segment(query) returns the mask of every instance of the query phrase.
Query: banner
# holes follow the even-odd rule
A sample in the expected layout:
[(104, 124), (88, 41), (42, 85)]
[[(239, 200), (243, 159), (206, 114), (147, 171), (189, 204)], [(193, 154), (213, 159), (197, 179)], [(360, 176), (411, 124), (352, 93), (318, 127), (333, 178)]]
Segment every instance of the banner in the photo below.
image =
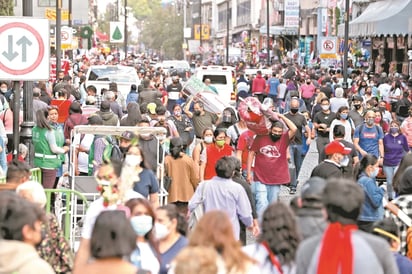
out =
[[(46, 8), (45, 11), (45, 18), (49, 19), (50, 20), (56, 20), (56, 9), (48, 8)], [(69, 14), (68, 10), (62, 9), (61, 12), (61, 19), (64, 21), (68, 21), (69, 19)]]
[(299, 28), (299, 0), (285, 0), (284, 3), (284, 27), (293, 28)]

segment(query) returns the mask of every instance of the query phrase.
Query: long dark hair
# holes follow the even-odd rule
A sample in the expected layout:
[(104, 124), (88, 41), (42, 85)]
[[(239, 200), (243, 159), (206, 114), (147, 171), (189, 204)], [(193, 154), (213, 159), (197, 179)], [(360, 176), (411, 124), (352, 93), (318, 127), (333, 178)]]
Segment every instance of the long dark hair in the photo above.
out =
[(168, 204), (158, 208), (157, 210), (165, 210), (166, 212), (166, 214), (170, 221), (171, 220), (176, 219), (177, 221), (176, 231), (180, 234), (184, 236), (186, 236), (187, 232), (187, 227), (188, 229), (187, 223), (185, 218), (182, 214), (178, 212), (176, 205), (172, 204)]
[(52, 129), (48, 120), (48, 109), (46, 108), (42, 109), (39, 109), (36, 113), (36, 117), (37, 127), (41, 128), (45, 128), (48, 130), (52, 130)]
[(395, 173), (392, 181), (393, 187), (396, 193), (400, 192), (399, 191), (399, 186), (401, 178), (405, 170), (410, 166), (412, 166), (412, 154), (408, 153), (404, 155), (400, 163), (398, 168)]
[(368, 166), (376, 164), (378, 160), (376, 156), (371, 154), (366, 154), (362, 159), (357, 165), (355, 168), (355, 178), (358, 179), (359, 179), (360, 174), (365, 171)]
[(262, 221), (262, 232), (259, 237), (258, 241), (261, 243), (266, 242), (271, 250), (279, 259), (282, 265), (286, 265), (291, 263), (294, 261), (296, 252), (300, 239), (297, 228), (295, 216), (290, 208), (285, 204), (281, 202), (273, 203), (267, 207), (263, 214)]

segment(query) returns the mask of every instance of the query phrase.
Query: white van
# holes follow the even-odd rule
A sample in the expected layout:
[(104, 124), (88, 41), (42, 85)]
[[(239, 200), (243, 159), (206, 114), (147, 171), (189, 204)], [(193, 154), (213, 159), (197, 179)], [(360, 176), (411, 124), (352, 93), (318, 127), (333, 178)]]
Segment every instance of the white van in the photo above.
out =
[(203, 82), (207, 79), (210, 79), (211, 83), (211, 86), (215, 87), (218, 92), (219, 97), (226, 103), (233, 106), (236, 104), (236, 95), (234, 89), (233, 82), (232, 73), (235, 69), (234, 67), (226, 66), (202, 66), (197, 68), (195, 72), (195, 76)]
[(131, 88), (131, 85), (134, 84), (137, 86), (141, 83), (139, 79), (135, 68), (133, 67), (118, 65), (96, 65), (89, 68), (86, 75), (86, 87), (90, 85), (94, 85), (97, 89), (97, 93), (100, 94), (102, 88), (109, 89), (109, 83), (113, 82), (117, 83), (117, 87), (125, 99)]

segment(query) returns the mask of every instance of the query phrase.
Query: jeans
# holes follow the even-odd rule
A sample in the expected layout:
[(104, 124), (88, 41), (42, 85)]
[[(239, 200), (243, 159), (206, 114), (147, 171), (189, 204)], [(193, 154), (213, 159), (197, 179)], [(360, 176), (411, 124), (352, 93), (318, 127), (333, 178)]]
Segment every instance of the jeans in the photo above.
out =
[(384, 164), (383, 169), (383, 170), (386, 176), (387, 188), (388, 199), (392, 199), (394, 198), (392, 182), (394, 174), (396, 171), (398, 167), (399, 166), (385, 166)]
[(289, 147), (290, 157), (290, 161), (295, 167), (295, 176), (292, 176), (292, 174), (290, 174), (291, 178), (290, 187), (296, 189), (297, 184), (297, 180), (302, 164), (303, 160), (302, 153), (303, 145), (293, 144), (292, 143)]
[(270, 204), (277, 201), (278, 199), (279, 194), (280, 190), (280, 185), (267, 185), (262, 183), (258, 181), (254, 181), (251, 185), (251, 189), (255, 199), (256, 206), (256, 210), (258, 214), (259, 218), (260, 217), (262, 216), (264, 211), (267, 207)]

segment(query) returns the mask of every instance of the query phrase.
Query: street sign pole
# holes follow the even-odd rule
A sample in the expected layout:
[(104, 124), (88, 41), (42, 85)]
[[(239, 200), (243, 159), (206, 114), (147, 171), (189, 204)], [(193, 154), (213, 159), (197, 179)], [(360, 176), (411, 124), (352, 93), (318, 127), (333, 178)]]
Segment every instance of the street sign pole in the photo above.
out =
[(18, 158), (18, 148), (20, 139), (19, 128), (19, 124), (20, 104), (20, 82), (18, 81), (13, 81), (13, 102), (12, 100), (13, 106), (13, 150), (12, 155), (13, 153), (13, 159), (17, 160)]
[[(32, 128), (34, 127), (33, 116), (33, 92), (32, 94), (33, 86), (33, 81), (24, 81), (23, 86), (23, 121), (21, 125), (21, 129), (20, 134), (21, 142), (27, 146), (28, 150), (27, 155), (25, 159), (27, 163), (31, 166), (33, 166), (34, 154), (34, 149), (32, 141)], [(33, 1), (29, 0), (23, 0), (23, 16), (32, 17), (33, 15)], [(18, 152), (18, 148), (18, 144), (14, 144), (13, 150)], [(17, 152), (13, 157), (14, 158), (19, 157)], [(20, 110), (15, 112), (19, 115)], [(14, 132), (18, 131), (18, 128), (16, 131), (13, 127)], [(16, 119), (19, 120), (19, 118)]]

